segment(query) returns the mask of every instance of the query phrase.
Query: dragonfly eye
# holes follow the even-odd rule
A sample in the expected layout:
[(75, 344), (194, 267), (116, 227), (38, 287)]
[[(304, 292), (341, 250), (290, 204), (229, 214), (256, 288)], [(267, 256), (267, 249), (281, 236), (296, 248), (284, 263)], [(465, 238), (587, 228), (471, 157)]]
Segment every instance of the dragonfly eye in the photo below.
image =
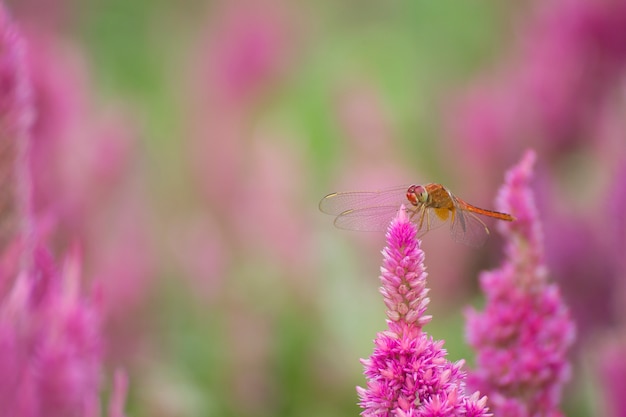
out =
[(413, 185), (407, 190), (407, 194), (406, 196), (409, 201), (412, 205), (416, 206), (420, 204), (423, 204), (427, 202), (429, 197), (426, 189), (422, 186)]
[(421, 203), (427, 203), (429, 195), (425, 188), (422, 186), (417, 186), (414, 191), (416, 193), (418, 201)]

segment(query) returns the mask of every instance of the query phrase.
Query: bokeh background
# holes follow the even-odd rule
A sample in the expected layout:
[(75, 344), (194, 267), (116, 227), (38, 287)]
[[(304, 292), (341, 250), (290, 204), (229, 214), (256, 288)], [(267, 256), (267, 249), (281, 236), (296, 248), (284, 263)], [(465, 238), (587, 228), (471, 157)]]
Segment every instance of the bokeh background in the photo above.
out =
[[(35, 123), (34, 166), (46, 174), (36, 176), (34, 205), (56, 257), (80, 246), (86, 287), (101, 289), (104, 326), (105, 366), (102, 397), (107, 398), (113, 369), (124, 368), (129, 376), (128, 416), (146, 416), (358, 416), (355, 386), (365, 384), (359, 359), (371, 354), (374, 335), (385, 328), (384, 304), (377, 291), (383, 234), (340, 231), (316, 207), (326, 193), (343, 190), (368, 190), (408, 183), (440, 182), (472, 204), (491, 209), (505, 172), (529, 147), (537, 150), (536, 194), (545, 233), (546, 257), (551, 274), (559, 283), (577, 321), (579, 341), (572, 355), (573, 379), (564, 395), (564, 409), (570, 417), (611, 412), (610, 380), (603, 351), (625, 352), (626, 155), (625, 132), (626, 3), (618, 0), (594, 1), (555, 0), (526, 2), (431, 0), (409, 1), (154, 0), (13, 0), (6, 3), (26, 37), (38, 112)], [(473, 359), (463, 340), (463, 308), (478, 304), (477, 272), (497, 265), (502, 255), (495, 226), (487, 246), (475, 250), (454, 243), (444, 230), (432, 231), (424, 240), (434, 319), (425, 330), (445, 340), (450, 359)]]

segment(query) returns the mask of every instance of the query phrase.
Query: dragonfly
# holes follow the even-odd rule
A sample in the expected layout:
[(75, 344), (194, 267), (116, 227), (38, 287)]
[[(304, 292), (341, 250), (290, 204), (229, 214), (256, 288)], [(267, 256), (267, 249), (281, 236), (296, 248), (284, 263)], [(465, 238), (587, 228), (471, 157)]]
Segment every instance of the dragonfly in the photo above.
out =
[(334, 225), (342, 229), (368, 231), (384, 231), (401, 206), (404, 205), (409, 218), (417, 225), (420, 237), (433, 229), (448, 223), (452, 237), (456, 241), (474, 247), (482, 246), (489, 235), (489, 229), (478, 215), (505, 221), (512, 221), (516, 219), (509, 214), (477, 207), (468, 203), (456, 196), (441, 184), (431, 183), (423, 185), (402, 186), (376, 191), (350, 192), (340, 192), (328, 194), (319, 202), (319, 207), (322, 212), (335, 216)]

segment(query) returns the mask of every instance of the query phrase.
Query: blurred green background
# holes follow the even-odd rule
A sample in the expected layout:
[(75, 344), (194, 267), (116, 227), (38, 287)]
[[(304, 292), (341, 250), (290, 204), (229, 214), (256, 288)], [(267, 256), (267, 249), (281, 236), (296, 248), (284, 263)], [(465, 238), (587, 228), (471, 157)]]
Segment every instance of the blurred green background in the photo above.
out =
[[(124, 367), (130, 376), (128, 416), (358, 416), (356, 386), (365, 384), (359, 359), (370, 355), (376, 333), (386, 328), (378, 277), (384, 235), (340, 231), (316, 208), (321, 197), (330, 192), (351, 189), (368, 190), (405, 183), (442, 182), (472, 203), (491, 209), (497, 189), (490, 188), (471, 198), (483, 180), (463, 171), (462, 155), (440, 140), (446, 134), (447, 108), (457, 93), (495, 65), (515, 40), (514, 23), (525, 14), (520, 5), (492, 0), (463, 2), (448, 0), (404, 1), (388, 0), (225, 2), (192, 0), (79, 0), (58, 2), (58, 15), (48, 15), (34, 2), (9, 2), (19, 20), (44, 28), (85, 59), (94, 103), (127, 108), (137, 132), (133, 160), (142, 177), (146, 199), (143, 213), (150, 226), (150, 246), (139, 249), (151, 252), (153, 264), (140, 302), (112, 327), (127, 327), (131, 330), (104, 334), (112, 354), (107, 368)], [(455, 244), (440, 230), (424, 244), (432, 291), (429, 312), (435, 317), (425, 329), (436, 338), (445, 338), (450, 360), (473, 359), (463, 340), (463, 307), (477, 302), (477, 270), (495, 267), (501, 255), (495, 233), (487, 247), (475, 250)], [(114, 348), (130, 339), (137, 339), (130, 350)], [(486, 182), (500, 184), (503, 172)]]

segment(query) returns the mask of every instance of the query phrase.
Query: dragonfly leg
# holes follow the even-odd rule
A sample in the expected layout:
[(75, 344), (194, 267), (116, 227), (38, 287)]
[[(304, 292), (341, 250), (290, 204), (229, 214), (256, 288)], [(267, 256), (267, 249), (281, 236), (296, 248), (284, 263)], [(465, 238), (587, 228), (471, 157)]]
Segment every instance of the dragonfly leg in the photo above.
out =
[[(420, 205), (420, 212), (419, 231), (420, 235), (422, 235), (428, 230), (430, 222), (429, 216), (429, 212), (426, 210), (424, 205)], [(424, 224), (426, 224), (426, 230), (424, 230)]]

